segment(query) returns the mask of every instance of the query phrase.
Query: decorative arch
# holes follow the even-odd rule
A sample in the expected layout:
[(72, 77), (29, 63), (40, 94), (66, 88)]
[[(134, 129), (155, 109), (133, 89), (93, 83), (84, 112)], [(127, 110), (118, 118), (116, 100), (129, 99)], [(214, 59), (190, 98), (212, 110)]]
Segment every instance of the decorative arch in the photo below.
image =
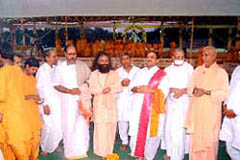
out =
[(125, 28), (125, 30), (123, 32), (123, 38), (124, 42), (126, 42), (127, 36), (128, 31), (133, 30), (140, 30), (142, 33), (142, 37), (141, 38), (146, 44), (147, 39), (147, 35), (145, 30), (144, 27), (140, 26), (142, 25), (138, 25), (132, 24), (134, 25), (131, 25)]

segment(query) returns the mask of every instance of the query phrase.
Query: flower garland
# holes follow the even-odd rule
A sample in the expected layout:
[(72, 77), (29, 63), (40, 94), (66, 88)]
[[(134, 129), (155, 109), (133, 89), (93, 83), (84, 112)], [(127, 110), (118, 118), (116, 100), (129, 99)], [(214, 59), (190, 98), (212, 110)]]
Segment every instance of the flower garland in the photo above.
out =
[(107, 155), (107, 160), (119, 160), (120, 158), (118, 154), (115, 153)]
[(152, 108), (152, 112), (150, 126), (150, 137), (156, 137), (158, 132), (159, 116), (159, 114), (164, 113), (166, 112), (164, 99), (164, 95), (162, 91), (159, 89), (155, 89), (154, 91), (154, 95)]

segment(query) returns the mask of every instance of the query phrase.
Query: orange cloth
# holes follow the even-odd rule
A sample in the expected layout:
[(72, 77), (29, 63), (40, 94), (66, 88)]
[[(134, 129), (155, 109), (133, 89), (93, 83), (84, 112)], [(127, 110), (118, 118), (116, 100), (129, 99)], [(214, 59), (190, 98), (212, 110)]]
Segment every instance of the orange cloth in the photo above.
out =
[(0, 102), (1, 106), (4, 106), (4, 111), (3, 126), (8, 136), (9, 140), (8, 139), (8, 144), (17, 144), (27, 140), (30, 140), (32, 136), (31, 131), (31, 129), (28, 124), (28, 116), (26, 116), (26, 108), (24, 105), (24, 94), (22, 86), (23, 82), (23, 73), (20, 67), (16, 66), (12, 66), (6, 65), (1, 68), (0, 73)]
[(11, 145), (11, 148), (14, 153), (14, 154), (16, 158), (16, 160), (27, 160), (31, 159), (29, 158), (30, 142), (30, 141), (25, 141), (27, 142), (24, 142), (16, 144)]
[[(25, 100), (25, 106), (27, 107), (27, 111), (29, 115), (29, 121), (32, 131), (33, 136), (30, 142), (29, 147), (30, 156), (31, 160), (37, 160), (39, 151), (40, 139), (40, 131), (42, 127), (42, 122), (39, 110), (38, 105), (33, 99), (27, 99), (29, 100)], [(36, 79), (32, 76), (27, 76), (29, 75), (24, 74), (23, 79), (24, 84), (23, 82), (24, 95), (37, 95), (36, 83)]]
[[(29, 100), (25, 100), (25, 106), (27, 107), (27, 111), (29, 115), (29, 122), (31, 126), (32, 132), (33, 133), (40, 130), (42, 127), (42, 122), (38, 105), (33, 99), (27, 99)], [(36, 83), (36, 79), (32, 76), (27, 76), (29, 75), (24, 74), (23, 79), (23, 83), (24, 95), (37, 95)]]
[(39, 131), (35, 131), (33, 134), (33, 138), (31, 140), (29, 146), (29, 151), (30, 153), (29, 152), (30, 158), (32, 160), (38, 160), (39, 151), (40, 141), (40, 136), (41, 138), (40, 133), (40, 129)]
[(159, 89), (155, 89), (154, 92), (153, 104), (152, 109), (151, 117), (150, 128), (150, 137), (156, 137), (158, 134), (159, 119), (159, 115), (160, 113), (164, 113), (166, 112), (165, 105), (164, 96), (163, 92)]
[(188, 93), (191, 95), (195, 87), (200, 88), (211, 91), (211, 95), (205, 95), (198, 97), (193, 96), (188, 111), (186, 119), (184, 126), (189, 134), (191, 134), (191, 149), (190, 155), (196, 152), (207, 152), (214, 144), (218, 143), (219, 135), (221, 120), (221, 104), (225, 99), (227, 95), (228, 89), (228, 76), (226, 72), (215, 63), (208, 68), (207, 69), (204, 65), (197, 68), (193, 74), (192, 80), (188, 89)]
[(30, 127), (28, 124), (28, 116), (26, 116), (26, 108), (24, 105), (24, 95), (22, 85), (23, 77), (23, 73), (20, 67), (14, 66), (4, 65), (0, 70), (0, 107), (3, 114), (3, 121), (1, 125), (1, 138), (5, 138), (1, 140), (1, 148), (3, 152), (5, 159), (9, 160), (13, 160), (17, 159), (20, 160), (29, 160), (26, 142), (30, 140), (32, 136)]

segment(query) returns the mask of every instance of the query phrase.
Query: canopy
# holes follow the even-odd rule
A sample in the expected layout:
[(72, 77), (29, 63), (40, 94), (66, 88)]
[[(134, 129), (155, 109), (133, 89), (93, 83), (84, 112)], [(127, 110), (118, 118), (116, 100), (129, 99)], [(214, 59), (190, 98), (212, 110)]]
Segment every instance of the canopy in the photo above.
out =
[(32, 17), (42, 17), (65, 16), (240, 16), (240, 0), (0, 0), (0, 18), (9, 18)]

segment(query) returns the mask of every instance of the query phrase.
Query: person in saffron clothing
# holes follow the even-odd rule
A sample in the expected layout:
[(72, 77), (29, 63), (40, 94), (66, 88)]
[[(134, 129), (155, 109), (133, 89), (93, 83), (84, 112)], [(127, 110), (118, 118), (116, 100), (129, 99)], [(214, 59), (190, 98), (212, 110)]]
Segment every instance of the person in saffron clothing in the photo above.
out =
[(94, 96), (93, 108), (94, 130), (94, 139), (93, 137), (94, 145), (94, 153), (97, 155), (102, 157), (102, 159), (106, 159), (107, 155), (112, 154), (114, 145), (116, 131), (117, 123), (117, 106), (116, 101), (115, 94), (122, 91), (122, 86), (118, 75), (116, 71), (111, 70), (111, 61), (110, 56), (103, 52), (99, 52), (93, 63), (92, 69), (93, 71), (91, 74), (89, 81), (90, 89), (91, 92)]
[(29, 160), (29, 145), (32, 138), (32, 132), (31, 128), (29, 124), (29, 119), (26, 115), (27, 108), (24, 104), (25, 102), (24, 98), (23, 85), (23, 78), (24, 74), (19, 66), (15, 65), (11, 65), (11, 61), (13, 57), (12, 47), (7, 43), (3, 43), (1, 46), (1, 54), (0, 59), (3, 63), (3, 67), (0, 70), (0, 121), (1, 129), (0, 136), (6, 139), (0, 139), (0, 146), (3, 153), (4, 158), (8, 160), (16, 160), (14, 159), (23, 160)]
[(145, 67), (138, 72), (131, 83), (130, 87), (133, 93), (134, 102), (132, 106), (132, 110), (131, 114), (130, 123), (129, 135), (131, 136), (130, 141), (130, 145), (131, 151), (130, 155), (136, 157), (140, 159), (145, 159), (150, 160), (154, 159), (162, 137), (165, 117), (165, 106), (164, 101), (169, 92), (169, 85), (168, 78), (165, 72), (157, 67), (158, 59), (158, 55), (154, 52), (149, 52), (147, 55), (147, 67)]
[(25, 60), (23, 72), (25, 73), (23, 77), (23, 86), (25, 98), (25, 106), (27, 107), (27, 111), (30, 125), (32, 130), (33, 137), (29, 146), (30, 148), (30, 159), (33, 160), (37, 160), (38, 158), (39, 149), (40, 141), (40, 133), (42, 126), (42, 122), (38, 106), (38, 103), (42, 103), (40, 98), (37, 94), (37, 87), (36, 89), (37, 82), (34, 76), (37, 71), (39, 64), (38, 60), (32, 57)]
[(213, 46), (208, 46), (203, 48), (203, 58), (204, 64), (201, 66), (196, 68), (193, 74), (192, 79), (189, 86), (187, 90), (188, 94), (192, 95), (191, 103), (188, 109), (187, 116), (185, 121), (184, 126), (187, 130), (190, 135), (190, 160), (217, 160), (219, 137), (220, 128), (221, 122), (221, 108), (222, 102), (226, 99), (228, 92), (228, 75), (225, 70), (221, 68), (216, 64), (217, 54), (216, 50)]

